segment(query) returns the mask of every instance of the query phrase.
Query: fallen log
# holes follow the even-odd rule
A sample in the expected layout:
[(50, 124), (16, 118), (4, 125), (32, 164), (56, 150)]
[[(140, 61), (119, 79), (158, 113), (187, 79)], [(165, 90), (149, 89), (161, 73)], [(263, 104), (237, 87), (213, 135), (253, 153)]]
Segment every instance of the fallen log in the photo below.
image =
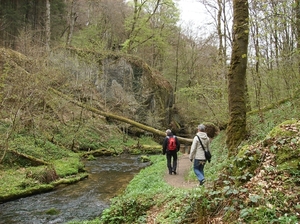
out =
[[(165, 131), (161, 131), (151, 127), (132, 120), (125, 117), (120, 116), (115, 114), (110, 113), (101, 111), (95, 108), (77, 101), (66, 95), (55, 89), (51, 88), (49, 88), (49, 90), (65, 99), (74, 104), (78, 106), (86, 109), (96, 114), (103, 116), (107, 118), (116, 120), (130, 124), (145, 131), (147, 131), (156, 135), (161, 136), (165, 136)], [(192, 139), (184, 138), (176, 135), (178, 139), (181, 143), (191, 144), (192, 143)]]
[(47, 162), (42, 160), (26, 154), (15, 151), (15, 150), (10, 149), (7, 151), (18, 156), (26, 159), (30, 161), (32, 164), (37, 166), (42, 165), (49, 165), (51, 164)]

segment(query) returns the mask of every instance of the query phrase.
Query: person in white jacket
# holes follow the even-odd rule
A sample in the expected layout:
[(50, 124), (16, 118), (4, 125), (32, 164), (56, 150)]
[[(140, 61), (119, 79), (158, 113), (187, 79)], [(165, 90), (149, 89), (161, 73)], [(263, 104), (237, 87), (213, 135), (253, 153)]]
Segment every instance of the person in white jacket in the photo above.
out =
[[(203, 145), (206, 150), (210, 150), (209, 146), (210, 140), (206, 133), (205, 132), (205, 125), (201, 124), (197, 127), (198, 131), (196, 135), (193, 139), (193, 140), (190, 152), (189, 158), (191, 162), (194, 160), (194, 171), (199, 181), (199, 185), (201, 186), (205, 183), (204, 168), (206, 161), (204, 150), (201, 145)], [(199, 141), (198, 136), (201, 140), (202, 144)]]

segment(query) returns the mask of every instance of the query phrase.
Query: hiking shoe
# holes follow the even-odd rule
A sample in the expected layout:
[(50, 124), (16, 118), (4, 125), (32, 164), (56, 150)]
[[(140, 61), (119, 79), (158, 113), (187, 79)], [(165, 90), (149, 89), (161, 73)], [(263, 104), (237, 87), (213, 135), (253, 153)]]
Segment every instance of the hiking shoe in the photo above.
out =
[(176, 171), (173, 171), (174, 175), (178, 174), (176, 172)]
[(205, 179), (204, 179), (200, 181), (199, 186), (203, 186), (205, 182)]

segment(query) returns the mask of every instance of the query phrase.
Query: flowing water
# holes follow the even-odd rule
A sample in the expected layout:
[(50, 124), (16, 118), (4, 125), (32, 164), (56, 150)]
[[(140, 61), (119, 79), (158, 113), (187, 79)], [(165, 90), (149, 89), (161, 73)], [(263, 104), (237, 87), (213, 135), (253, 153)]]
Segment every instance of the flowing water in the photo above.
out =
[[(65, 223), (72, 221), (90, 220), (100, 216), (103, 210), (109, 206), (109, 200), (120, 192), (141, 169), (150, 164), (140, 162), (139, 157), (128, 155), (123, 155), (116, 157), (99, 157), (95, 160), (86, 162), (85, 166), (89, 173), (88, 178), (75, 184), (62, 187), (50, 192), (24, 198), (0, 204), (0, 224), (44, 224)], [(54, 215), (46, 214), (50, 210), (55, 210), (60, 213)]]

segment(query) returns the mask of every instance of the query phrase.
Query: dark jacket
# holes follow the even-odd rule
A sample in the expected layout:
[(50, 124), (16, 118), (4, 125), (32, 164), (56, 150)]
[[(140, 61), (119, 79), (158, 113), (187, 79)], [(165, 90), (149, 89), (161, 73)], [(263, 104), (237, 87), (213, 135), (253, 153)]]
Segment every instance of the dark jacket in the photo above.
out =
[(178, 152), (180, 148), (180, 144), (178, 138), (174, 135), (171, 133), (169, 133), (168, 136), (166, 136), (163, 142), (163, 154), (172, 152), (173, 151), (169, 151), (167, 148), (169, 139), (169, 137), (171, 137), (175, 136), (176, 148), (174, 151), (174, 152)]

